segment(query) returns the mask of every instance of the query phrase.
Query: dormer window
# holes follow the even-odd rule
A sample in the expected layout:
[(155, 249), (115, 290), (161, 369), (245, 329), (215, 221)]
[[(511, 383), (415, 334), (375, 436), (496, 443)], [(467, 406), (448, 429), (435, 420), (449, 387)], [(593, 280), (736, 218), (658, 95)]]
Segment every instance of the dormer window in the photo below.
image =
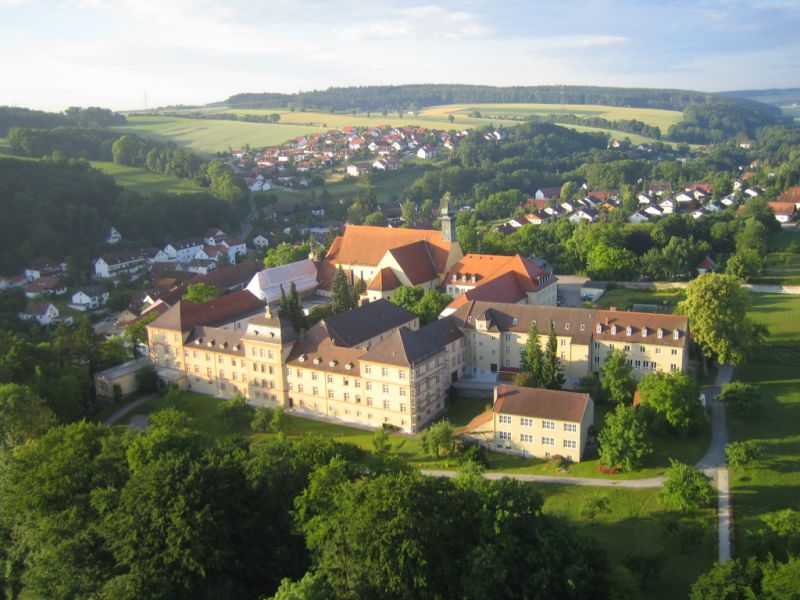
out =
[(233, 346), (233, 350), (235, 351), (239, 351), (240, 347), (237, 343), (236, 345)]
[(216, 342), (212, 339), (213, 340), (208, 341), (206, 345), (208, 346), (206, 347), (213, 347), (215, 343)]
[(346, 370), (350, 371), (353, 367), (354, 366), (352, 362), (348, 362), (345, 366)]
[(462, 281), (465, 282), (467, 281), (467, 276), (468, 275), (464, 274), (462, 276)]
[(663, 329), (659, 327), (657, 331), (657, 336), (659, 339), (663, 338), (664, 334), (664, 330)]
[(476, 276), (473, 274), (471, 277), (471, 281), (472, 283), (476, 282)]
[(618, 334), (617, 333), (617, 327), (616, 325), (612, 325), (611, 328), (611, 333), (614, 335)]
[(580, 326), (580, 330), (581, 332), (585, 331), (586, 326), (584, 325), (586, 324), (581, 324)]
[(299, 358), (299, 362), (305, 362), (306, 358), (307, 360), (307, 355), (305, 354), (301, 354)]
[(632, 328), (629, 324), (626, 328), (626, 335), (628, 335), (628, 336), (632, 335)]
[(333, 359), (329, 361), (328, 366), (332, 368), (333, 367), (335, 367), (338, 363), (339, 362), (335, 359)]
[(570, 327), (570, 323), (565, 323), (565, 330), (568, 331), (569, 331)]
[(645, 327), (643, 327), (641, 333), (642, 333), (642, 337), (647, 337), (648, 333), (648, 329), (645, 325)]
[(516, 326), (518, 323), (518, 319), (516, 318), (514, 318), (512, 322), (512, 324)]
[(677, 329), (675, 329), (673, 333), (673, 338), (674, 340), (678, 340), (680, 337), (680, 331)]
[(313, 362), (314, 362), (314, 364), (318, 365), (322, 363), (322, 357), (316, 357)]
[(596, 326), (596, 333), (600, 334), (601, 332), (602, 334), (602, 324), (598, 323)]

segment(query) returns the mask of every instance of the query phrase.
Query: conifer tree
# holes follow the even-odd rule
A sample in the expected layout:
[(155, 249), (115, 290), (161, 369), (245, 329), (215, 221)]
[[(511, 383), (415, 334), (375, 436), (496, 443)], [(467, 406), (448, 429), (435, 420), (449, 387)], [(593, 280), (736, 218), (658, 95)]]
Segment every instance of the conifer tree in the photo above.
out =
[(543, 374), (543, 356), (537, 328), (536, 324), (532, 322), (528, 334), (528, 339), (524, 350), (523, 359), (523, 367), (527, 375), (519, 381), (524, 381), (528, 387), (541, 387)]
[(354, 308), (353, 294), (342, 269), (339, 267), (332, 283), (332, 299), (331, 306), (333, 314), (337, 314)]
[(558, 342), (555, 330), (554, 322), (551, 321), (548, 337), (544, 353), (541, 372), (542, 373), (540, 385), (545, 388), (552, 389), (561, 389), (565, 380), (559, 369), (560, 363), (558, 356)]

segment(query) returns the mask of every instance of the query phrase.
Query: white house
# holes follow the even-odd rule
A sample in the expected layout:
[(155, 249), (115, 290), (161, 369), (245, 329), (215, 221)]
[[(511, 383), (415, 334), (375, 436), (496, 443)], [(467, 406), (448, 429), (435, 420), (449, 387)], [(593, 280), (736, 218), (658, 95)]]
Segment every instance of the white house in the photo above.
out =
[(650, 220), (648, 216), (642, 212), (638, 211), (630, 215), (627, 219), (629, 223), (636, 224), (644, 223)]
[(113, 227), (110, 227), (106, 237), (106, 243), (111, 244), (115, 244), (121, 241), (122, 237), (118, 230)]
[(32, 264), (25, 268), (24, 273), (26, 278), (30, 282), (45, 276), (62, 274), (65, 271), (66, 267), (65, 263), (60, 263), (44, 257), (37, 258)]
[(188, 263), (196, 256), (197, 252), (203, 248), (204, 242), (203, 238), (192, 238), (171, 243), (165, 246), (164, 251), (171, 260), (176, 260), (180, 263)]
[(676, 202), (672, 199), (669, 198), (659, 203), (659, 207), (663, 210), (663, 214), (672, 214), (675, 210), (676, 206)]
[(20, 320), (34, 320), (43, 325), (49, 325), (59, 319), (60, 314), (56, 306), (48, 302), (39, 302), (29, 301), (26, 306), (24, 311), (18, 314)]
[(436, 156), (436, 150), (429, 146), (423, 146), (418, 149), (416, 154), (418, 158), (424, 159), (433, 158)]
[(650, 216), (659, 217), (664, 214), (663, 210), (656, 204), (651, 204), (653, 205), (648, 205), (644, 208), (642, 212)]
[(246, 255), (247, 249), (245, 240), (232, 238), (230, 239), (226, 239), (221, 242), (222, 246), (226, 247), (230, 264), (236, 264), (238, 256), (242, 256)]
[(138, 253), (123, 253), (108, 253), (103, 255), (94, 261), (95, 275), (105, 279), (118, 277), (123, 274), (133, 275), (143, 270), (147, 267), (147, 260)]
[(74, 293), (71, 298), (70, 308), (84, 312), (102, 307), (108, 299), (109, 293), (105, 291), (99, 286), (96, 286), (80, 290)]
[(269, 246), (269, 240), (263, 235), (259, 234), (254, 237), (252, 241), (254, 246), (258, 248), (263, 250)]

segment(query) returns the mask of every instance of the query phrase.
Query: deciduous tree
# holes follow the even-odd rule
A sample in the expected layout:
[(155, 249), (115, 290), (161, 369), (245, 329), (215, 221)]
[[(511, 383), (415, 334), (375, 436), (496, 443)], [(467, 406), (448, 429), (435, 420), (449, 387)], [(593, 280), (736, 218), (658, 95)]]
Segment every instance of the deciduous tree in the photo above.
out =
[(627, 472), (639, 470), (643, 465), (644, 459), (653, 451), (646, 437), (646, 428), (644, 420), (638, 411), (634, 407), (621, 404), (615, 408), (614, 412), (606, 415), (605, 424), (598, 436), (600, 460), (607, 468), (619, 468)]
[(684, 510), (693, 510), (710, 506), (714, 502), (716, 495), (711, 485), (709, 477), (695, 467), (670, 458), (670, 464), (665, 473), (665, 481), (660, 493), (660, 497), (666, 506)]
[(616, 348), (611, 350), (604, 363), (601, 370), (600, 386), (604, 400), (616, 404), (624, 404), (629, 405), (632, 401), (633, 394), (636, 387), (632, 366), (628, 364), (628, 357), (626, 353)]

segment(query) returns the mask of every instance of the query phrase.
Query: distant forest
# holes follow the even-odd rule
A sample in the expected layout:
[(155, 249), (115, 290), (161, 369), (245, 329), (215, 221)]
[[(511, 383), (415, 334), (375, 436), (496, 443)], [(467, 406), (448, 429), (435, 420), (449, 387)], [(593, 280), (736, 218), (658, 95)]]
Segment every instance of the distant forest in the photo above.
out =
[[(390, 111), (419, 109), (428, 106), (458, 103), (528, 103), (591, 104), (645, 108), (654, 108), (681, 111), (691, 104), (702, 104), (710, 101), (715, 95), (695, 91), (664, 89), (601, 87), (583, 86), (524, 86), (502, 87), (471, 85), (437, 84), (348, 87), (335, 87), (291, 94), (265, 93), (246, 93), (234, 95), (222, 102), (214, 103), (208, 106), (234, 106), (238, 108), (265, 108), (290, 107), (301, 109), (330, 110)], [(737, 99), (750, 105), (758, 103)]]
[(58, 127), (109, 127), (124, 124), (127, 119), (122, 115), (105, 108), (93, 107), (84, 108), (78, 107), (71, 107), (61, 113), (55, 113), (10, 106), (0, 106), (0, 136), (7, 136), (10, 129), (14, 127), (37, 128), (46, 129)]

